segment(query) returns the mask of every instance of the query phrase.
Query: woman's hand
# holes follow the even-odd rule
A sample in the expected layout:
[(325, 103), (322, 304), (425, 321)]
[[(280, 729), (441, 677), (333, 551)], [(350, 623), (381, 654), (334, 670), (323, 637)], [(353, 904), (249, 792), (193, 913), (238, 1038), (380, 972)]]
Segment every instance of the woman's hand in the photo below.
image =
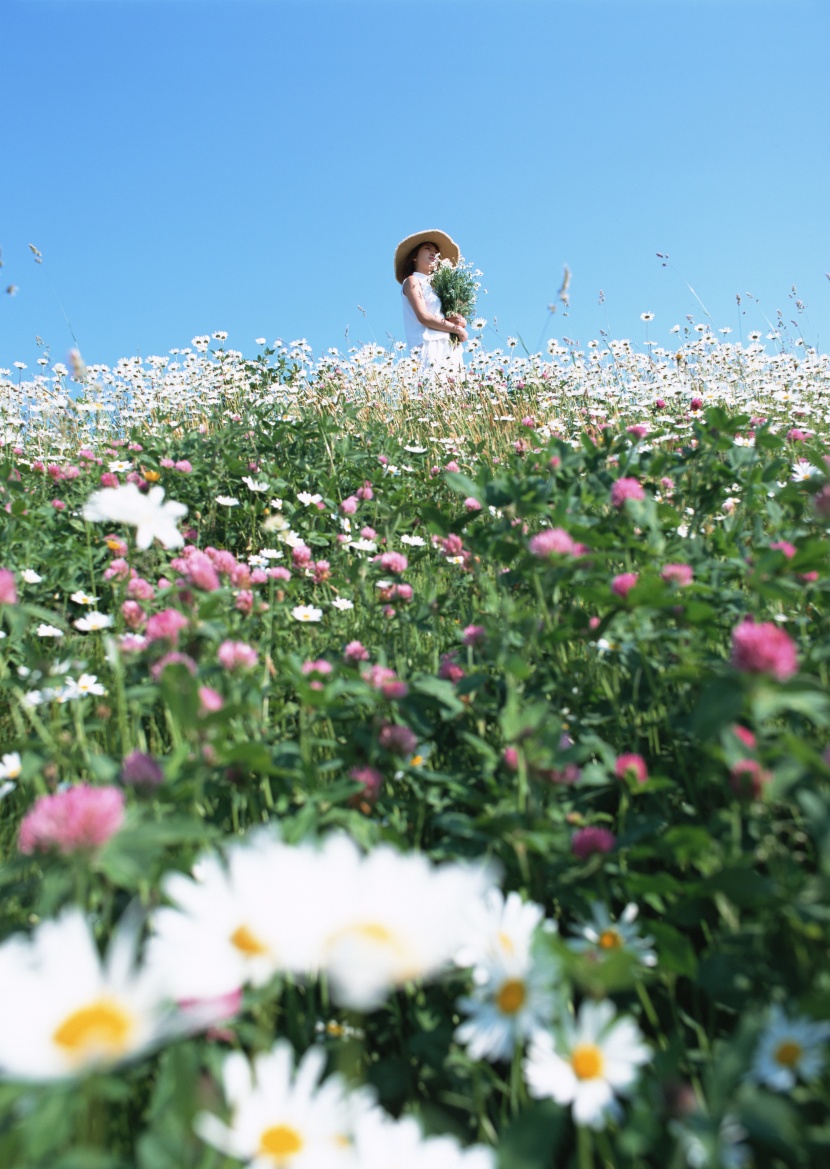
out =
[(466, 342), (468, 338), (468, 335), (465, 329), (461, 326), (458, 326), (453, 329), (453, 331), (458, 338), (461, 343)]
[(459, 328), (465, 329), (467, 324), (466, 319), (459, 313), (448, 313), (446, 319), (461, 327)]

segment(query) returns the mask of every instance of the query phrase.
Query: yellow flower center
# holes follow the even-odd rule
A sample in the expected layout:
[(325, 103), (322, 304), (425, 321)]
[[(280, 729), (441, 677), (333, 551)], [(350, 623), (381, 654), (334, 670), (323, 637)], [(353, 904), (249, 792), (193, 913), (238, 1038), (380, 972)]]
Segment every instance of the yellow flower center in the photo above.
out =
[(792, 1039), (786, 1039), (779, 1044), (775, 1051), (774, 1056), (776, 1062), (785, 1067), (792, 1068), (798, 1064), (803, 1052), (801, 1045)]
[(524, 983), (517, 979), (509, 979), (502, 984), (496, 996), (496, 1005), (503, 1014), (511, 1015), (517, 1013), (525, 1003), (526, 997), (526, 989)]
[(72, 1013), (58, 1026), (53, 1035), (53, 1041), (75, 1060), (82, 1061), (99, 1054), (108, 1056), (114, 1059), (122, 1055), (128, 1050), (134, 1027), (134, 1020), (118, 1003), (109, 1000), (101, 999)]
[(424, 756), (417, 754), (410, 759), (410, 766), (417, 767), (421, 765), (424, 761)]
[(285, 1159), (292, 1157), (303, 1149), (304, 1142), (299, 1132), (295, 1129), (287, 1125), (276, 1125), (264, 1131), (260, 1137), (259, 1155), (268, 1155), (281, 1162)]
[(109, 539), (105, 541), (107, 546), (110, 551), (117, 551), (120, 547), (120, 541), (113, 539)]
[(247, 957), (263, 956), (269, 953), (269, 949), (245, 924), (236, 929), (230, 938), (231, 943), (243, 954)]
[(595, 1044), (583, 1044), (574, 1048), (571, 1054), (571, 1064), (574, 1072), (578, 1079), (582, 1080), (595, 1079), (602, 1075), (604, 1064), (602, 1052)]
[(598, 942), (600, 948), (605, 950), (620, 948), (622, 945), (622, 940), (619, 933), (614, 928), (608, 928), (600, 934)]

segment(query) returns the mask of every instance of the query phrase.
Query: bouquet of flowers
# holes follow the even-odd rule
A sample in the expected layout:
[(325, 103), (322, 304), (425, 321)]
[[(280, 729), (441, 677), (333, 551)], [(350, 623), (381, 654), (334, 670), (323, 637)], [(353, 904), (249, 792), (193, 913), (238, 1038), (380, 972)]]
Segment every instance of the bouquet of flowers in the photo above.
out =
[[(439, 259), (430, 277), (431, 286), (440, 299), (442, 312), (445, 317), (451, 318), (453, 314), (458, 314), (468, 320), (474, 315), (477, 293), (480, 286), (475, 277), (482, 275), (461, 257), (455, 266), (450, 259)], [(450, 337), (452, 344), (457, 344), (460, 338), (454, 333), (450, 333)]]

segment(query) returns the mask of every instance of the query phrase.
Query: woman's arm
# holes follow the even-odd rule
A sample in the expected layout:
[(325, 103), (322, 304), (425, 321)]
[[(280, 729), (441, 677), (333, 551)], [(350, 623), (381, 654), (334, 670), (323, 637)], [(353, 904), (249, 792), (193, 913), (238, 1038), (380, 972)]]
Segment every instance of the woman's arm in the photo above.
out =
[(403, 290), (414, 311), (416, 318), (422, 325), (439, 331), (456, 334), (461, 341), (466, 341), (467, 337), (463, 327), (454, 319), (442, 317), (428, 313), (419, 282), (409, 276), (403, 283)]

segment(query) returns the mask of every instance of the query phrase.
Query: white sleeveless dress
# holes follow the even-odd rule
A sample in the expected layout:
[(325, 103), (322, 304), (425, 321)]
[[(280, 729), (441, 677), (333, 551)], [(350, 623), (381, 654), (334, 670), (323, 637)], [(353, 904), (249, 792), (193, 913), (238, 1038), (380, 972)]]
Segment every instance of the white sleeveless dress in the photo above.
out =
[[(432, 368), (449, 373), (457, 372), (463, 370), (463, 344), (451, 344), (449, 333), (423, 326), (418, 320), (411, 304), (402, 288), (403, 315), (407, 345), (411, 351), (418, 349), (422, 369)], [(430, 284), (429, 276), (421, 273), (413, 273), (411, 278), (419, 282), (427, 311), (431, 314), (438, 316), (442, 315), (440, 299)]]

